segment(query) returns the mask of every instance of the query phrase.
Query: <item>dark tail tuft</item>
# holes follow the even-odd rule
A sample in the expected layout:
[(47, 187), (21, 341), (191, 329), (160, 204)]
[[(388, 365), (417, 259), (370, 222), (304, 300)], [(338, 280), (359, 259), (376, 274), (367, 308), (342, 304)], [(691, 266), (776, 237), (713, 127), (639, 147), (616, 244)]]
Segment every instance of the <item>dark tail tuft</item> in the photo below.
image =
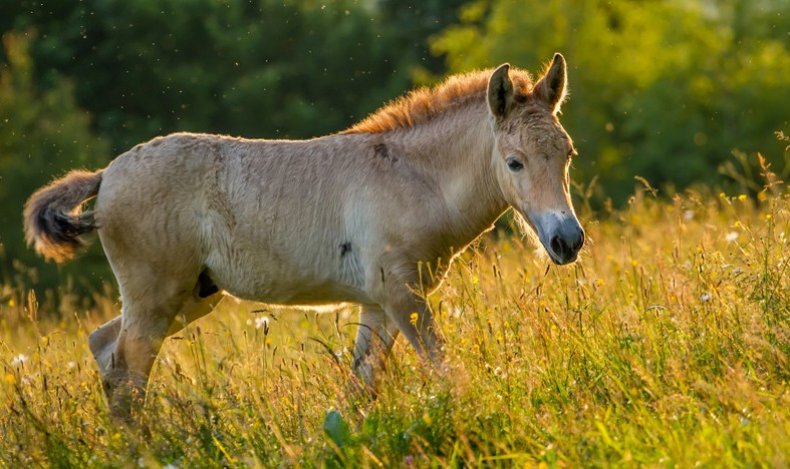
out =
[(77, 250), (85, 245), (80, 236), (97, 228), (92, 212), (82, 212), (81, 207), (83, 202), (97, 194), (102, 178), (102, 170), (94, 172), (82, 171), (73, 171), (35, 192), (28, 200), (24, 209), (24, 223), (25, 235), (28, 245), (34, 245), (36, 251), (45, 258), (59, 262), (63, 262), (73, 258)]

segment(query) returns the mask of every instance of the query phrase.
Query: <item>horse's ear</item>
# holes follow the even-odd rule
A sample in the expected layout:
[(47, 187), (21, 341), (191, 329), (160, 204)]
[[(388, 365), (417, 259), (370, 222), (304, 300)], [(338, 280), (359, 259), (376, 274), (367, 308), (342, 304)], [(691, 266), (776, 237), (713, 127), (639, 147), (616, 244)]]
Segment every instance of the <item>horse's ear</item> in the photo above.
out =
[(508, 113), (512, 107), (514, 99), (514, 89), (513, 84), (509, 76), (509, 63), (501, 64), (494, 72), (489, 79), (487, 95), (488, 104), (492, 114), (498, 119), (504, 118)]
[(535, 86), (535, 95), (547, 104), (553, 113), (557, 113), (560, 109), (561, 105), (567, 96), (567, 73), (566, 62), (563, 56), (559, 53), (555, 53), (551, 64), (543, 76)]

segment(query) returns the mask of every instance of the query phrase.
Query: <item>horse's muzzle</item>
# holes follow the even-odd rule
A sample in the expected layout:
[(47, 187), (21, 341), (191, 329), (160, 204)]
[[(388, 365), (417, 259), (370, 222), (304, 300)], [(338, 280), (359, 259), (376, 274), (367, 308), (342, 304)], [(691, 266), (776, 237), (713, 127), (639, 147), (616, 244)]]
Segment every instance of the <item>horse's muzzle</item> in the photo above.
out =
[(585, 236), (584, 231), (574, 215), (560, 212), (551, 211), (530, 215), (530, 219), (537, 230), (540, 241), (555, 264), (562, 265), (575, 261), (584, 243)]

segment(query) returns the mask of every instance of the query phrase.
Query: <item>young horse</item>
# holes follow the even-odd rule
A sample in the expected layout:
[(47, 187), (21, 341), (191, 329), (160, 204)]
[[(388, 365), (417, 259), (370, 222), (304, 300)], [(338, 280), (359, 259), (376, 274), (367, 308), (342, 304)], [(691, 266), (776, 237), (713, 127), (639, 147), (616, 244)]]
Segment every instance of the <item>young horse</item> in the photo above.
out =
[[(568, 193), (570, 158), (576, 151), (556, 116), (566, 94), (566, 60), (557, 53), (544, 75), (534, 86), (528, 73), (505, 64), (495, 70), (455, 76), (435, 88), (418, 90), (392, 103), (344, 132), (304, 141), (257, 140), (182, 133), (156, 138), (119, 156), (107, 168), (93, 172), (75, 171), (36, 192), (25, 205), (26, 240), (42, 255), (59, 262), (72, 258), (86, 233), (96, 229), (121, 291), (122, 314), (93, 332), (89, 338), (113, 415), (129, 419), (133, 401), (142, 400), (154, 360), (164, 339), (212, 310), (224, 291), (239, 298), (281, 305), (313, 305), (352, 301), (361, 305), (354, 355), (354, 370), (369, 384), (400, 331), (422, 357), (435, 362), (441, 360), (441, 346), (427, 302), (415, 291), (432, 291), (439, 285), (453, 257), (489, 228), (510, 205), (535, 232), (552, 260), (559, 265), (574, 261), (585, 239)], [(96, 195), (94, 211), (80, 212), (81, 203)], [(430, 266), (432, 275), (426, 278), (419, 266)]]

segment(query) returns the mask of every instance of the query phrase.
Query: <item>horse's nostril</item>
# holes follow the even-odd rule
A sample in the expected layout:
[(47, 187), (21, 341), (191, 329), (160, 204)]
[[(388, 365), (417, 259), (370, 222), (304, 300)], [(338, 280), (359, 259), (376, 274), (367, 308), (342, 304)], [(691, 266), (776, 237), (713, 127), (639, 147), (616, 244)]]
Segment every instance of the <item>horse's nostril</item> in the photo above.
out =
[(574, 251), (578, 251), (583, 247), (585, 239), (585, 234), (583, 230), (581, 230), (579, 234), (579, 236), (576, 243), (573, 247)]
[(567, 246), (564, 241), (560, 236), (555, 236), (551, 238), (550, 244), (551, 248), (555, 254), (563, 258), (566, 250)]

